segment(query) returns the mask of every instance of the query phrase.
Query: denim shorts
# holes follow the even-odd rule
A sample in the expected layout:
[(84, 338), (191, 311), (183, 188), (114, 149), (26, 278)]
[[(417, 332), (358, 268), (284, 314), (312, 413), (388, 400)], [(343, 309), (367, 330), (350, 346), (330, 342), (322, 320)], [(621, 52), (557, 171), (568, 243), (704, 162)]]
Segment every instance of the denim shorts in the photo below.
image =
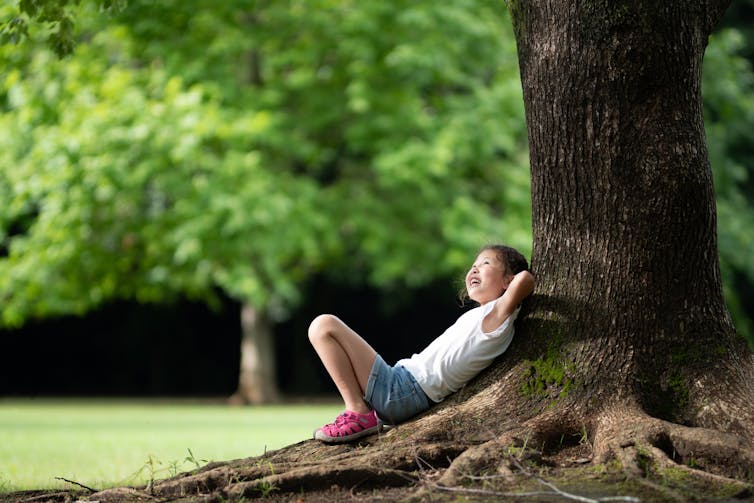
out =
[(430, 400), (409, 371), (399, 364), (394, 367), (388, 366), (380, 355), (376, 356), (368, 381), (365, 397), (365, 401), (374, 409), (381, 420), (388, 424), (397, 424), (417, 415), (426, 410), (430, 407)]

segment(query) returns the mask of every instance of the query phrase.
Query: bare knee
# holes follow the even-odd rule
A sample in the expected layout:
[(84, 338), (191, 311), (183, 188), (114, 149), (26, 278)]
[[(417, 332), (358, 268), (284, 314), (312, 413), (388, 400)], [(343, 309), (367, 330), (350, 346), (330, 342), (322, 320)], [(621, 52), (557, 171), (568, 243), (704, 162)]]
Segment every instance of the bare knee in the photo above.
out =
[(308, 335), (310, 342), (314, 345), (321, 341), (332, 334), (337, 324), (341, 323), (339, 319), (336, 316), (328, 314), (323, 314), (316, 317), (311, 323), (308, 330)]

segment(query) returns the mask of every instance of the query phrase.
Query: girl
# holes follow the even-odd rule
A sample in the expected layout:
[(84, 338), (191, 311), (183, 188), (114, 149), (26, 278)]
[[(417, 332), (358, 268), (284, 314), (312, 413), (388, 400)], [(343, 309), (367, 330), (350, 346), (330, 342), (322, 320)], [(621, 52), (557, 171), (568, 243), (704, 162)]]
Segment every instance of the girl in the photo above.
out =
[(327, 443), (349, 442), (380, 430), (382, 423), (397, 424), (419, 414), (459, 389), (506, 350), (514, 334), (514, 323), (522, 302), (534, 289), (534, 278), (528, 271), (526, 259), (515, 249), (500, 244), (483, 247), (465, 277), (465, 295), (480, 305), (459, 317), (457, 321), (420, 353), (398, 361), (394, 367), (388, 366), (369, 344), (334, 315), (320, 315), (310, 325), (309, 338), (344, 400), (345, 410), (335, 421), (316, 430), (313, 437)]

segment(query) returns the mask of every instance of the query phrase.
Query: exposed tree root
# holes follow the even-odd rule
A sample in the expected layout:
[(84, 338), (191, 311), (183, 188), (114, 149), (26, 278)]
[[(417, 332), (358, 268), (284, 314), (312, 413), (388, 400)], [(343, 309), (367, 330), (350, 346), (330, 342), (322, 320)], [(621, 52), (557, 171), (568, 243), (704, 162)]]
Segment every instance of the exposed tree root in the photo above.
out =
[(457, 486), (468, 474), (491, 473), (496, 473), (507, 475), (511, 473), (506, 464), (500, 462), (510, 454), (517, 451), (526, 451), (529, 437), (525, 437), (528, 433), (521, 429), (517, 429), (494, 439), (466, 450), (454, 460), (438, 481), (441, 486)]
[[(590, 421), (585, 419), (581, 425), (580, 442), (590, 443), (591, 455), (580, 461), (604, 464), (616, 459), (627, 475), (650, 484), (649, 476), (692, 478), (719, 485), (724, 484), (744, 491), (750, 489), (754, 470), (754, 448), (743, 438), (732, 434), (704, 428), (689, 427), (650, 417), (638, 408), (622, 406), (607, 409)], [(500, 476), (513, 475), (510, 459), (515, 459), (547, 465), (548, 455), (574, 444), (573, 438), (579, 436), (579, 428), (572, 415), (551, 410), (526, 422), (521, 426), (502, 433), (495, 438), (469, 448), (457, 457), (439, 479), (438, 484), (449, 487), (457, 486), (474, 474), (496, 474)], [(662, 490), (673, 500), (672, 490), (667, 487)]]
[(417, 480), (408, 472), (399, 470), (385, 469), (369, 465), (343, 467), (339, 466), (333, 467), (326, 466), (301, 468), (278, 475), (271, 475), (254, 481), (232, 484), (222, 493), (233, 500), (244, 498), (264, 496), (273, 491), (279, 491), (283, 493), (290, 493), (316, 491), (327, 489), (334, 485), (340, 487), (366, 489), (413, 485)]
[(417, 458), (439, 467), (445, 467), (459, 454), (467, 449), (469, 445), (450, 442), (417, 444), (411, 438), (402, 438), (403, 432), (396, 429), (384, 435), (372, 437), (359, 444), (327, 446), (315, 441), (306, 441), (259, 457), (225, 463), (212, 463), (193, 473), (180, 475), (154, 484), (144, 489), (110, 489), (90, 495), (88, 499), (104, 502), (113, 501), (143, 501), (147, 500), (174, 501), (188, 498), (192, 499), (214, 495), (221, 500), (237, 501), (243, 499), (306, 492), (326, 491), (335, 486), (346, 489), (364, 491), (372, 488), (409, 487), (416, 484)]
[[(530, 497), (539, 498), (552, 497), (586, 503), (599, 503), (609, 501), (620, 501), (632, 503), (639, 503), (641, 499), (629, 496), (588, 497), (563, 490), (556, 485), (540, 477), (524, 467), (522, 459), (509, 454), (505, 456), (511, 464), (520, 474), (537, 482), (540, 486), (537, 490), (521, 491), (502, 491), (484, 488), (450, 487), (439, 484), (425, 484), (425, 490), (456, 493), (478, 496), (487, 496), (499, 498), (511, 498), (520, 499)], [(496, 476), (488, 476), (486, 477), (466, 477), (472, 479), (492, 480)]]
[(728, 433), (702, 428), (689, 427), (653, 418), (633, 407), (615, 407), (602, 413), (596, 423), (594, 445), (595, 463), (604, 463), (614, 459), (618, 460), (625, 471), (633, 476), (646, 477), (649, 473), (672, 470), (715, 483), (739, 484), (743, 488), (749, 485), (739, 480), (754, 475), (754, 449), (742, 438)]
[(458, 485), (468, 474), (489, 473), (496, 473), (508, 476), (514, 472), (508, 461), (512, 457), (521, 461), (532, 461), (539, 464), (543, 463), (542, 455), (552, 444), (569, 445), (574, 437), (579, 435), (580, 428), (586, 428), (585, 423), (578, 426), (570, 412), (562, 412), (558, 408), (558, 412), (551, 410), (535, 417), (519, 426), (500, 433), (492, 439), (468, 449), (456, 458), (440, 479), (439, 483), (448, 486)]

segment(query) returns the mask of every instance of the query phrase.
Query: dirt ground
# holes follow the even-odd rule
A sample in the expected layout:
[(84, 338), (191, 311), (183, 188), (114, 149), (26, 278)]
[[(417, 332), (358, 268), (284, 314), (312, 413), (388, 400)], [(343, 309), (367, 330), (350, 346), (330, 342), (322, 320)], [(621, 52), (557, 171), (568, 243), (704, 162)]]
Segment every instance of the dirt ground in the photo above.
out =
[[(453, 487), (441, 487), (437, 482), (443, 471), (418, 461), (416, 469), (405, 477), (405, 484), (396, 485), (395, 480), (366, 479), (362, 482), (339, 485), (340, 480), (333, 479), (330, 487), (319, 487), (313, 490), (282, 491), (273, 486), (259, 487), (256, 492), (238, 497), (223, 488), (204, 494), (170, 498), (150, 494), (149, 488), (116, 488), (94, 494), (74, 486), (69, 491), (29, 491), (0, 495), (2, 503), (72, 503), (80, 501), (117, 502), (161, 502), (170, 501), (214, 503), (257, 500), (274, 503), (393, 502), (454, 502), (477, 501), (483, 502), (502, 501), (547, 502), (573, 501), (590, 502), (613, 501), (638, 502), (754, 502), (754, 485), (711, 480), (707, 477), (689, 475), (688, 471), (656, 471), (649, 465), (644, 477), (627, 476), (617, 465), (592, 465), (589, 446), (576, 445), (549, 456), (535, 451), (522, 452), (501, 464), (504, 468), (483, 476), (471, 477), (462, 485)], [(224, 463), (216, 463), (214, 467), (222, 467)], [(156, 484), (169, 483), (169, 479)]]

